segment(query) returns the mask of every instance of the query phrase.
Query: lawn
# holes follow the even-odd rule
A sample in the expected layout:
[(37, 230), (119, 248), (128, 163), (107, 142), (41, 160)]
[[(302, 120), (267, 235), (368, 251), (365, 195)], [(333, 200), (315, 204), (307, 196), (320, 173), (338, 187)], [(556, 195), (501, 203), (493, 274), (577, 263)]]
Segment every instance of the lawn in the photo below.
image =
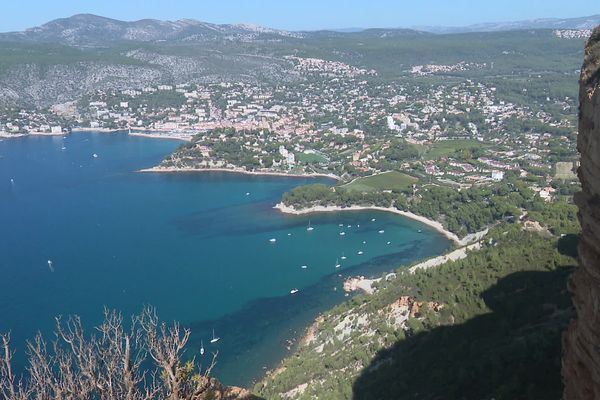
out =
[(309, 154), (298, 152), (299, 153), (295, 153), (296, 158), (298, 162), (301, 162), (309, 164), (324, 163), (328, 161), (327, 158), (317, 153), (309, 153)]
[(475, 148), (480, 148), (485, 147), (485, 144), (473, 139), (464, 139), (460, 140), (456, 140), (440, 141), (436, 142), (429, 146), (424, 155), (424, 159), (437, 159), (445, 156), (449, 156), (460, 150)]
[(418, 178), (396, 171), (392, 171), (360, 178), (359, 178), (343, 186), (345, 188), (352, 191), (366, 192), (380, 190), (390, 190), (399, 191), (411, 188), (413, 184), (418, 183)]
[(573, 162), (557, 162), (555, 168), (556, 169), (555, 176), (556, 179), (568, 180), (572, 180), (577, 179), (577, 176), (573, 170)]

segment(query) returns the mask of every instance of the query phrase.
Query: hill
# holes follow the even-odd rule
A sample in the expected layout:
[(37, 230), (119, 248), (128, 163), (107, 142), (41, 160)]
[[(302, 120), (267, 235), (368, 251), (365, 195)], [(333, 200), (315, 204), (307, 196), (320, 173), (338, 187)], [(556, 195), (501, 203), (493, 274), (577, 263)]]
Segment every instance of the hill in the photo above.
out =
[(405, 268), (398, 270), (396, 277), (382, 280), (375, 294), (359, 296), (321, 316), (309, 330), (297, 353), (289, 358), (255, 387), (256, 391), (269, 399), (308, 399), (317, 396), (321, 399), (429, 399), (448, 398), (477, 399), (560, 398), (562, 391), (560, 376), (561, 333), (574, 313), (566, 287), (566, 281), (575, 264), (573, 236), (548, 239), (537, 233), (525, 231), (521, 225), (501, 225), (490, 233), (483, 243), (481, 250), (472, 252), (464, 259), (411, 273)]

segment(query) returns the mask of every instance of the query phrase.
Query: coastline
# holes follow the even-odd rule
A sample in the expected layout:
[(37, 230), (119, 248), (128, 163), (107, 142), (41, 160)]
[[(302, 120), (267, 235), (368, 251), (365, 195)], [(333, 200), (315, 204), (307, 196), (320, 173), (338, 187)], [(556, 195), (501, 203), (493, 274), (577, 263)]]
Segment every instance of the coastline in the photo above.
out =
[(30, 136), (66, 136), (76, 132), (85, 133), (90, 133), (111, 134), (119, 132), (127, 133), (129, 136), (146, 137), (144, 138), (160, 139), (177, 140), (189, 142), (193, 135), (191, 134), (180, 134), (176, 133), (145, 129), (141, 129), (141, 131), (128, 132), (127, 129), (120, 128), (118, 129), (104, 128), (74, 127), (69, 132), (53, 133), (49, 132), (31, 131), (24, 133), (8, 134), (10, 133), (0, 133), (0, 138), (5, 139), (20, 138)]
[(182, 173), (189, 172), (193, 173), (200, 172), (224, 172), (248, 175), (267, 176), (276, 176), (298, 178), (305, 178), (324, 177), (339, 180), (341, 179), (333, 174), (306, 173), (300, 174), (294, 174), (282, 172), (270, 171), (249, 171), (239, 168), (225, 168), (219, 167), (197, 168), (158, 167), (147, 168), (136, 171), (142, 173)]
[[(471, 239), (469, 235), (461, 239), (455, 234), (445, 229), (441, 223), (413, 213), (396, 209), (392, 207), (366, 206), (351, 206), (347, 207), (333, 206), (315, 206), (304, 209), (298, 210), (293, 207), (284, 205), (283, 203), (279, 203), (272, 207), (286, 214), (300, 215), (312, 213), (327, 212), (354, 211), (366, 211), (371, 210), (388, 212), (403, 216), (420, 222), (434, 229), (451, 240), (457, 245), (462, 246), (468, 243)], [(464, 242), (466, 238), (468, 241)]]

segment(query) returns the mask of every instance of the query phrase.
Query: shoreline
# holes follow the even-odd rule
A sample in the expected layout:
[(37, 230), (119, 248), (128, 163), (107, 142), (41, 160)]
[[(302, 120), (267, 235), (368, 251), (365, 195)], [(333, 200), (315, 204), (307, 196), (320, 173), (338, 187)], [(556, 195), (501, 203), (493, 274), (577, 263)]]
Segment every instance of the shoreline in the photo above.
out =
[(73, 133), (88, 133), (111, 134), (122, 132), (132, 136), (142, 137), (156, 139), (164, 139), (185, 141), (187, 142), (191, 141), (193, 134), (189, 134), (165, 133), (164, 131), (145, 129), (140, 129), (137, 131), (128, 132), (128, 129), (97, 128), (81, 127), (76, 127), (67, 132), (55, 133), (48, 132), (32, 131), (25, 133), (18, 133), (14, 134), (4, 133), (0, 133), (0, 138), (5, 139), (21, 138), (29, 136), (46, 136), (50, 137), (55, 136), (67, 136)]
[(184, 173), (191, 172), (189, 173), (204, 172), (223, 172), (248, 175), (265, 176), (275, 176), (297, 178), (309, 178), (324, 177), (334, 179), (340, 181), (339, 177), (333, 174), (306, 173), (300, 174), (294, 174), (282, 172), (270, 171), (249, 171), (239, 168), (207, 167), (209, 168), (188, 168), (166, 167), (152, 167), (139, 170), (136, 172), (143, 173)]
[(455, 234), (445, 229), (441, 223), (413, 213), (396, 209), (392, 207), (366, 206), (351, 206), (347, 207), (333, 206), (314, 206), (309, 208), (298, 210), (293, 207), (284, 205), (283, 203), (278, 203), (273, 207), (283, 213), (297, 215), (324, 212), (357, 211), (370, 211), (368, 210), (388, 212), (406, 217), (407, 218), (415, 220), (434, 229), (452, 241), (457, 245), (461, 246), (467, 244), (468, 242), (464, 243), (466, 238), (470, 242), (470, 234), (461, 239)]

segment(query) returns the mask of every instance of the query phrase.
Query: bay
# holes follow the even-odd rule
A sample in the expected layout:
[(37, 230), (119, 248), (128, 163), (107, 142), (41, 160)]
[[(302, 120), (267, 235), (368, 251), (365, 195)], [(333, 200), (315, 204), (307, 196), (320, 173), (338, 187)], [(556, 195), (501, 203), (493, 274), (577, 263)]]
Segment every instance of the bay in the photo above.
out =
[[(120, 310), (125, 315), (138, 313), (144, 305), (154, 305), (163, 320), (178, 320), (193, 331), (187, 356), (197, 355), (202, 341), (208, 353), (219, 352), (215, 374), (227, 384), (248, 385), (292, 350), (295, 340), (316, 315), (345, 300), (341, 284), (347, 276), (361, 274), (375, 277), (400, 265), (441, 253), (451, 245), (445, 237), (418, 222), (382, 212), (348, 212), (294, 216), (284, 215), (272, 208), (286, 191), (304, 183), (334, 183), (326, 179), (253, 176), (214, 172), (165, 174), (135, 172), (154, 165), (181, 143), (174, 141), (134, 137), (126, 134), (74, 133), (65, 137), (29, 137), (0, 141), (0, 332), (11, 331), (18, 354), (24, 354), (24, 341), (38, 332), (51, 333), (56, 315), (79, 314), (89, 328), (101, 320), (103, 306)], [(213, 328), (220, 341), (209, 345)], [(306, 231), (309, 221), (314, 230)]]

